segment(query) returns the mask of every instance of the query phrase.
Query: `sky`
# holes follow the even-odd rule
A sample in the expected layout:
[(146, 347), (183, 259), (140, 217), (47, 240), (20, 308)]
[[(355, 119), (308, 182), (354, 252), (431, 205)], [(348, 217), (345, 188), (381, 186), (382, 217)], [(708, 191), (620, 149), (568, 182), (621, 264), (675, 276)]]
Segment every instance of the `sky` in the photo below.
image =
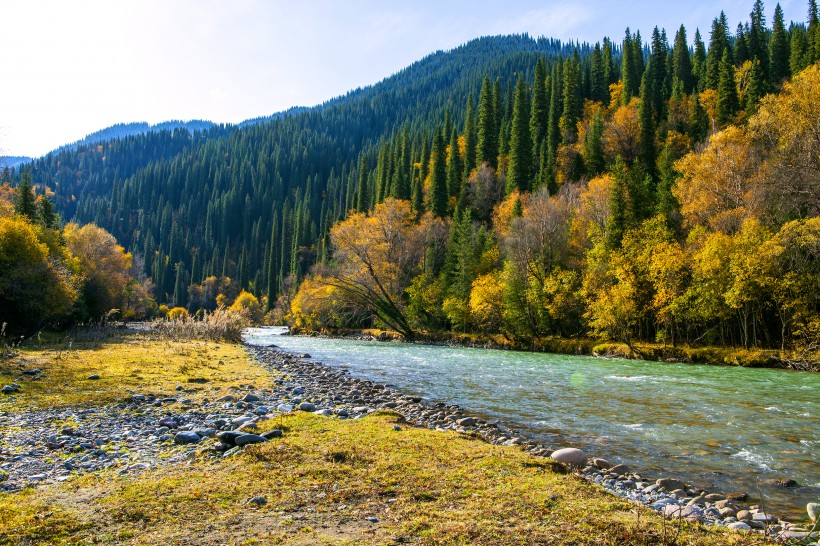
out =
[[(747, 21), (754, 0), (618, 1), (509, 0), (503, 3), (478, 0), (297, 0), (0, 0), (0, 79), (0, 154), (36, 157), (116, 123), (202, 119), (230, 124), (299, 106), (312, 106), (356, 88), (376, 83), (432, 52), (450, 49), (479, 36), (519, 33), (595, 43), (607, 35), (619, 43), (627, 26), (649, 38), (655, 25), (666, 29), (671, 43), (679, 24), (685, 24), (691, 42), (698, 27), (707, 43), (712, 20), (724, 9), (733, 31), (739, 21)], [(808, 2), (804, 0), (781, 0), (786, 20), (805, 21)], [(776, 4), (765, 4), (768, 25)]]

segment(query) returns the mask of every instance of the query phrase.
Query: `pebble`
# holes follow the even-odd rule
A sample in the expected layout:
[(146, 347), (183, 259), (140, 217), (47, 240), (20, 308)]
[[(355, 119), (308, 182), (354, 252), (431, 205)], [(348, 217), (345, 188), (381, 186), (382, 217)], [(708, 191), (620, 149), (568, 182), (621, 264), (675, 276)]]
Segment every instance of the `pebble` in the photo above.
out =
[(182, 431), (177, 433), (174, 437), (174, 443), (181, 445), (198, 443), (201, 439), (199, 435), (194, 432)]
[(257, 496), (252, 498), (247, 501), (247, 504), (259, 506), (263, 506), (267, 504), (267, 499), (261, 496)]
[(88, 376), (88, 380), (98, 380), (101, 378), (99, 374), (92, 374)]

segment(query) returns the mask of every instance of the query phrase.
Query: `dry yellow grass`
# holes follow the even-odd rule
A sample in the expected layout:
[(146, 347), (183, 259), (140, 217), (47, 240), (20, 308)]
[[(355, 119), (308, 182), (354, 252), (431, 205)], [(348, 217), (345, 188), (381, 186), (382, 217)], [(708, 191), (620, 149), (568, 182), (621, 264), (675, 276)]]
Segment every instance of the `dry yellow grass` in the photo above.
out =
[[(186, 390), (196, 389), (211, 395), (213, 390), (224, 390), (232, 386), (251, 383), (260, 389), (269, 386), (271, 375), (255, 364), (239, 344), (202, 341), (162, 341), (135, 334), (120, 334), (104, 342), (64, 344), (21, 349), (15, 358), (0, 361), (0, 381), (5, 383), (18, 382), (24, 387), (11, 403), (6, 396), (0, 397), (0, 410), (20, 410), (52, 407), (100, 405), (120, 401), (129, 397), (131, 392), (173, 392), (177, 385), (183, 385)], [(42, 368), (42, 378), (35, 381), (21, 373), (24, 369)], [(97, 380), (88, 380), (93, 373), (101, 377)]]

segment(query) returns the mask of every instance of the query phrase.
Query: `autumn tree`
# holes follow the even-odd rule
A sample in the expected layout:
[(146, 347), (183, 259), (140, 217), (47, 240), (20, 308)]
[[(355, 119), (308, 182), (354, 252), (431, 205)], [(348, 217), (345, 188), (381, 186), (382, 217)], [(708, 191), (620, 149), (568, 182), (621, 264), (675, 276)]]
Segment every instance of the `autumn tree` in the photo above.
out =
[(113, 236), (105, 230), (90, 223), (81, 227), (70, 222), (64, 229), (66, 244), (71, 253), (79, 261), (82, 281), (80, 308), (80, 316), (85, 319), (97, 319), (106, 315), (109, 311), (122, 308), (122, 296), (130, 280), (129, 272), (132, 258), (131, 253), (126, 253)]
[(328, 281), (352, 301), (368, 309), (380, 320), (409, 339), (414, 338), (414, 331), (409, 323), (404, 310), (403, 293), (413, 277), (420, 272), (425, 251), (425, 224), (434, 221), (428, 218), (420, 225), (413, 221), (415, 217), (408, 202), (389, 198), (378, 204), (370, 214), (355, 213), (331, 229), (331, 240), (333, 248), (333, 265), (327, 276)]

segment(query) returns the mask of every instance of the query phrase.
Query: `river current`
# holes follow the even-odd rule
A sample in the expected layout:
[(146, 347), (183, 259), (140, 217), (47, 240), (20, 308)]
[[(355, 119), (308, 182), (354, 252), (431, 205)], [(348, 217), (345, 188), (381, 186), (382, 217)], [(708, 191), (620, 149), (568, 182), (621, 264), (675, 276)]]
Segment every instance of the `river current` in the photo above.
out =
[[(820, 500), (820, 374), (815, 373), (654, 362), (387, 342), (285, 336), (280, 328), (248, 329), (245, 341), (260, 345), (274, 344), (285, 351), (309, 353), (314, 361), (347, 369), (355, 376), (389, 384), (432, 401), (458, 404), (467, 410), (518, 429), (525, 436), (552, 447), (576, 446), (595, 456), (623, 463), (647, 477), (675, 477), (712, 491), (748, 493), (752, 499), (762, 498), (777, 514), (793, 521), (805, 519), (805, 503)], [(769, 482), (775, 479), (793, 479), (799, 486), (786, 488)]]

